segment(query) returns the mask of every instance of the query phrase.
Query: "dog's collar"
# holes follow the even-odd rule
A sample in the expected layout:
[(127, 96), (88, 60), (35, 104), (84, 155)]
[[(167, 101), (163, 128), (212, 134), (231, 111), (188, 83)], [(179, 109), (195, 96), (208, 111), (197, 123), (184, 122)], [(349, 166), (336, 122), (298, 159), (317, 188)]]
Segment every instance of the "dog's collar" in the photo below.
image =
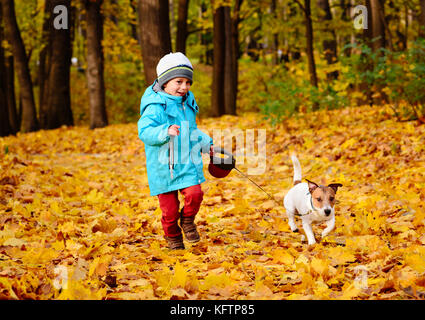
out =
[(308, 191), (307, 195), (310, 196), (310, 201), (311, 211), (319, 211), (318, 209), (314, 207), (312, 194), (309, 192)]
[(315, 211), (319, 211), (318, 209), (314, 207), (313, 202), (312, 196), (310, 192), (308, 192), (307, 195), (310, 196), (310, 207), (311, 207), (307, 214), (301, 214), (296, 211), (295, 214), (295, 215), (300, 216), (304, 216), (309, 214)]

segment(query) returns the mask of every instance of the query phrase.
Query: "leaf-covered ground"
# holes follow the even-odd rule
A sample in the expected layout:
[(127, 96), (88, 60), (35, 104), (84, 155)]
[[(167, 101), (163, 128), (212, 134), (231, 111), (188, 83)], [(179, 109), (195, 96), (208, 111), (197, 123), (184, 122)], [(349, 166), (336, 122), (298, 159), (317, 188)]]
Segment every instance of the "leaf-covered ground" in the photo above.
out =
[[(272, 128), (257, 114), (203, 120), (198, 123), (201, 129), (212, 134), (213, 128), (234, 128), (245, 134), (244, 129), (267, 129), (267, 166), (265, 174), (250, 176), (279, 201), (279, 206), (234, 170), (226, 179), (213, 179), (205, 169), (207, 182), (203, 184), (204, 202), (197, 218), (202, 240), (193, 246), (186, 244), (187, 249), (171, 252), (165, 248), (157, 199), (149, 195), (142, 142), (138, 140), (136, 124), (115, 125), (93, 131), (80, 127), (38, 132), (0, 139), (0, 299), (322, 299), (423, 299), (425, 294), (425, 127), (412, 122), (396, 123), (385, 108), (362, 107), (303, 115), (289, 120)], [(301, 240), (302, 234), (290, 232), (281, 201), (292, 184), (292, 166), (289, 156), (293, 150), (298, 154), (303, 170), (303, 177), (322, 183), (340, 182), (344, 185), (338, 192), (336, 210), (336, 228), (326, 239), (320, 239), (320, 224), (313, 227), (319, 243), (311, 247)], [(253, 163), (238, 157), (239, 169), (245, 173)]]

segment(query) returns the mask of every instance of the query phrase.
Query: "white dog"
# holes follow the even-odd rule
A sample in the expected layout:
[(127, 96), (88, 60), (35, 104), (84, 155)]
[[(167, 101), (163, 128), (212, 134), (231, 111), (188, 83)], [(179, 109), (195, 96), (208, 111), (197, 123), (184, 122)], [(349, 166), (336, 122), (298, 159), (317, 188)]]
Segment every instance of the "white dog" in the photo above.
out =
[(308, 183), (301, 183), (302, 176), (300, 164), (296, 156), (291, 156), (294, 168), (294, 187), (290, 189), (284, 199), (284, 205), (288, 219), (289, 226), (293, 232), (297, 232), (298, 229), (294, 221), (294, 215), (300, 216), (304, 230), (308, 240), (309, 246), (316, 243), (311, 224), (314, 222), (326, 222), (326, 227), (321, 234), (322, 238), (329, 234), (334, 228), (335, 224), (335, 212), (334, 207), (335, 201), (335, 197), (338, 187), (342, 187), (342, 184), (338, 183), (329, 184), (328, 186), (319, 185), (306, 179)]

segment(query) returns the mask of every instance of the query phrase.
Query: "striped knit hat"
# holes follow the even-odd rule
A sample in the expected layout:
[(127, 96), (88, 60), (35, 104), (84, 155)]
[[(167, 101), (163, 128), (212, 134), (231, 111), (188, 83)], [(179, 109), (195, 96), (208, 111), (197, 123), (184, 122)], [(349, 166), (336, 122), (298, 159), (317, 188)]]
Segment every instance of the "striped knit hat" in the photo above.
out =
[(164, 84), (173, 79), (179, 77), (183, 77), (189, 79), (192, 83), (193, 79), (193, 66), (189, 60), (184, 54), (180, 52), (170, 53), (161, 58), (158, 64), (156, 69), (158, 78), (158, 83), (162, 89)]

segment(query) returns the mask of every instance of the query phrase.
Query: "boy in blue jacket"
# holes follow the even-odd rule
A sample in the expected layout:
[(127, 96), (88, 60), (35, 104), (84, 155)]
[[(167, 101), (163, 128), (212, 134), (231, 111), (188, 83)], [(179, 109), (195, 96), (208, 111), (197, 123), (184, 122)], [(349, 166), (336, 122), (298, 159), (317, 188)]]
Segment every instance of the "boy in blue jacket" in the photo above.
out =
[[(203, 192), (200, 185), (205, 180), (201, 153), (212, 153), (213, 140), (197, 128), (196, 115), (199, 111), (193, 93), (189, 91), (193, 80), (193, 67), (189, 59), (183, 54), (178, 52), (165, 55), (159, 62), (156, 69), (158, 77), (152, 85), (146, 89), (141, 101), (140, 112), (141, 116), (138, 122), (138, 134), (145, 146), (148, 181), (151, 195), (158, 197), (162, 215), (161, 221), (169, 249), (184, 249), (182, 229), (187, 241), (194, 243), (199, 241), (200, 237), (194, 221), (203, 199)], [(184, 195), (184, 205), (181, 211), (178, 196), (178, 190)], [(180, 219), (180, 227), (178, 223)]]

